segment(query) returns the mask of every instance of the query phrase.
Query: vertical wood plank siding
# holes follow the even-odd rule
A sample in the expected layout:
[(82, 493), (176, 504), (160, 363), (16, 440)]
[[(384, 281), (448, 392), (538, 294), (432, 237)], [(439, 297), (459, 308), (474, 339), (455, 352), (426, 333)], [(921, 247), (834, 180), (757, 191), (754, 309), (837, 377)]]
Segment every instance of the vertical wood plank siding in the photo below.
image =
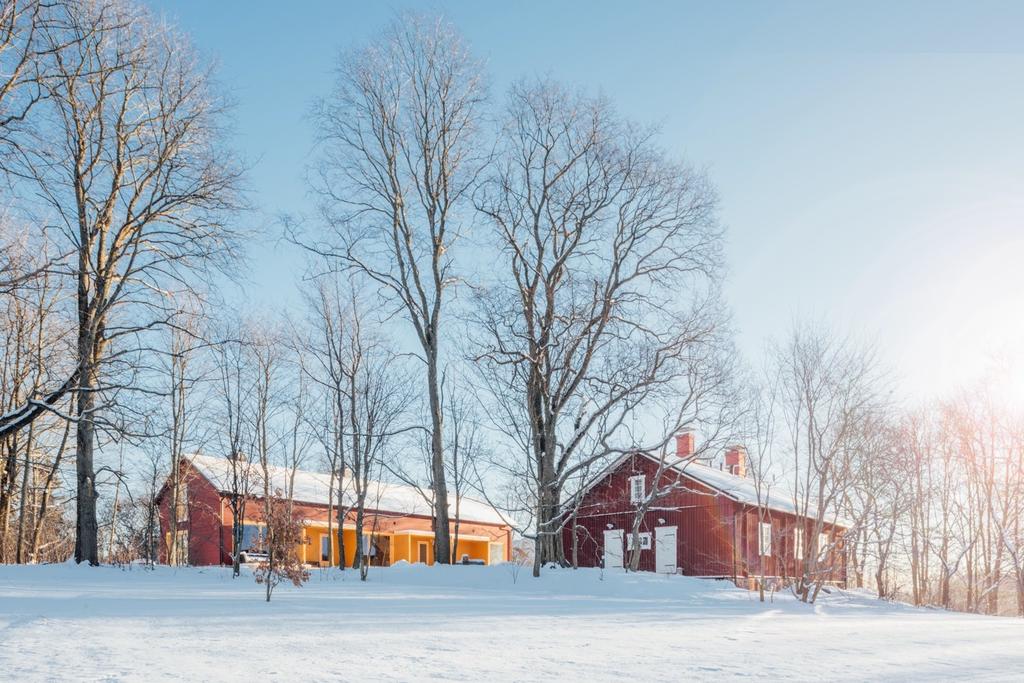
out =
[[(797, 573), (794, 534), (802, 519), (792, 514), (769, 511), (766, 519), (772, 526), (771, 556), (759, 556), (759, 520), (756, 508), (736, 501), (697, 481), (671, 471), (663, 474), (663, 483), (667, 484), (682, 476), (683, 487), (656, 502), (642, 520), (640, 531), (655, 534), (655, 527), (662, 526), (677, 526), (677, 566), (684, 575), (742, 578), (761, 575), (763, 562), (765, 576), (792, 577)], [(604, 530), (622, 529), (625, 536), (629, 535), (636, 510), (629, 497), (629, 478), (641, 474), (645, 476), (645, 490), (649, 492), (658, 468), (650, 458), (637, 454), (627, 458), (615, 469), (607, 474), (584, 494), (574, 524), (571, 517), (563, 532), (567, 557), (572, 562), (575, 542), (576, 561), (580, 567), (602, 566)], [(639, 568), (644, 571), (655, 571), (655, 542), (651, 549), (642, 551)], [(845, 582), (844, 562), (836, 562), (831, 581)], [(810, 523), (804, 519), (806, 553), (810, 546)], [(629, 550), (623, 553), (628, 563)]]

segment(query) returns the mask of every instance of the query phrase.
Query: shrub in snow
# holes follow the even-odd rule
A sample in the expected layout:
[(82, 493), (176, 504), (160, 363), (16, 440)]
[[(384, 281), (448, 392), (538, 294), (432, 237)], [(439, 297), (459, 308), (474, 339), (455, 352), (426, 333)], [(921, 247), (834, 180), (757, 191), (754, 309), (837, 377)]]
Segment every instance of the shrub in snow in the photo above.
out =
[(295, 548), (304, 542), (302, 525), (293, 515), (289, 502), (281, 498), (279, 492), (268, 500), (265, 506), (266, 520), (266, 558), (259, 562), (254, 572), (256, 582), (266, 586), (266, 600), (270, 601), (274, 588), (283, 581), (288, 581), (298, 588), (309, 579), (309, 573), (295, 552)]

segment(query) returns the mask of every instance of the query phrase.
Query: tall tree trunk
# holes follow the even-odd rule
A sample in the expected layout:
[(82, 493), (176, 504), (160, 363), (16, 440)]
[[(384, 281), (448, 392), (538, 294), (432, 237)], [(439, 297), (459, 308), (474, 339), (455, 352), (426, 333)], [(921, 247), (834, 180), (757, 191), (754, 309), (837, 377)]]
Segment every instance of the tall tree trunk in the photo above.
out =
[(10, 522), (10, 514), (17, 471), (17, 455), (18, 449), (17, 438), (16, 434), (6, 439), (6, 456), (0, 484), (0, 563), (7, 562), (7, 541)]
[(435, 562), (446, 564), (450, 563), (451, 552), (450, 541), (450, 528), (448, 504), (448, 495), (444, 462), (443, 433), (443, 419), (437, 367), (437, 351), (435, 342), (432, 348), (428, 349), (428, 388), (432, 427), (431, 438), (431, 461), (432, 489), (434, 500), (434, 550)]
[(98, 528), (96, 508), (94, 457), (95, 425), (94, 421), (95, 399), (95, 373), (90, 366), (93, 344), (92, 337), (87, 327), (79, 332), (78, 352), (81, 365), (77, 396), (76, 471), (77, 480), (75, 562), (79, 563), (86, 562), (92, 566), (98, 566)]
[(458, 554), (458, 549), (460, 525), (461, 518), (460, 509), (461, 497), (458, 484), (456, 484), (456, 490), (455, 494), (456, 498), (455, 508), (454, 527), (451, 542), (452, 564), (462, 561)]
[(30, 455), (32, 450), (35, 423), (31, 423), (26, 442), (21, 483), (21, 493), (19, 505), (19, 516), (16, 546), (16, 562), (20, 564), (26, 561), (24, 556), (25, 548), (25, 533), (27, 517), (27, 501), (29, 494), (29, 480), (32, 467)]
[(336, 507), (337, 523), (336, 534), (338, 546), (338, 560), (337, 565), (340, 571), (345, 571), (346, 565), (344, 535), (344, 521), (345, 513), (343, 503), (343, 486), (340, 484), (337, 492), (337, 502)]
[(560, 504), (560, 496), (552, 465), (542, 467), (542, 482), (539, 488), (538, 515), (536, 548), (538, 553), (535, 565), (535, 571), (545, 564), (550, 563), (564, 564), (564, 545), (562, 541), (560, 518), (562, 512)]
[(361, 571), (365, 562), (364, 553), (363, 528), (363, 505), (357, 504), (355, 524), (355, 552), (353, 562), (353, 568)]
[(565, 565), (564, 548), (561, 537), (559, 519), (561, 514), (559, 485), (557, 480), (555, 446), (557, 441), (555, 431), (556, 420), (554, 416), (544, 411), (543, 404), (543, 391), (539, 388), (542, 383), (538, 373), (534, 372), (528, 398), (531, 409), (531, 418), (534, 443), (533, 446), (538, 469), (536, 474), (538, 481), (536, 560), (534, 568), (534, 577), (539, 576), (539, 569), (548, 562)]
[(240, 548), (244, 535), (244, 517), (245, 501), (239, 501), (239, 494), (234, 494), (232, 501), (232, 577), (240, 577)]
[(111, 517), (111, 524), (108, 536), (107, 560), (109, 564), (114, 562), (114, 549), (116, 537), (116, 517), (118, 512), (119, 500), (119, 491), (120, 487), (119, 482), (115, 486), (115, 492), (112, 504)]

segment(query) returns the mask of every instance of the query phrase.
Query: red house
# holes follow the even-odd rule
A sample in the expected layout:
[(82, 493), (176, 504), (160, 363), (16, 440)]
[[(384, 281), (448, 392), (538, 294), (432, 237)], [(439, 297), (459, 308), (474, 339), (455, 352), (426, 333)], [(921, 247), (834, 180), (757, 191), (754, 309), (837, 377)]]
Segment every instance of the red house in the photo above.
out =
[(640, 527), (640, 570), (731, 579), (739, 585), (751, 585), (753, 577), (764, 576), (776, 581), (798, 576), (806, 553), (817, 552), (819, 566), (829, 582), (845, 585), (845, 556), (842, 549), (843, 526), (825, 523), (818, 538), (812, 539), (814, 521), (798, 514), (792, 498), (781, 491), (762, 490), (759, 498), (755, 481), (747, 476), (746, 453), (741, 446), (726, 450), (722, 469), (693, 461), (694, 434), (686, 433), (676, 437), (676, 452), (662, 467), (660, 456), (639, 452), (623, 455), (584, 488), (572, 503), (563, 535), (567, 557), (581, 566), (623, 567), (632, 549), (632, 527), (639, 503), (648, 495), (661, 466), (660, 488), (668, 493), (654, 501), (642, 517)]

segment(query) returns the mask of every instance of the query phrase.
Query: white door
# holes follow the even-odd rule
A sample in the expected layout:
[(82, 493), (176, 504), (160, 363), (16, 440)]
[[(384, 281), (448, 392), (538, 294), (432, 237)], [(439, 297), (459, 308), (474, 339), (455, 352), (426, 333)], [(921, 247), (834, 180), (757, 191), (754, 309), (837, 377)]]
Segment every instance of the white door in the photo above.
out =
[(670, 573), (675, 574), (677, 570), (677, 526), (655, 527), (656, 567), (657, 573)]
[(604, 530), (604, 568), (624, 568), (623, 553), (623, 545), (624, 533), (622, 529)]
[(488, 564), (494, 565), (502, 563), (505, 558), (505, 543), (492, 543), (489, 544), (489, 557)]

